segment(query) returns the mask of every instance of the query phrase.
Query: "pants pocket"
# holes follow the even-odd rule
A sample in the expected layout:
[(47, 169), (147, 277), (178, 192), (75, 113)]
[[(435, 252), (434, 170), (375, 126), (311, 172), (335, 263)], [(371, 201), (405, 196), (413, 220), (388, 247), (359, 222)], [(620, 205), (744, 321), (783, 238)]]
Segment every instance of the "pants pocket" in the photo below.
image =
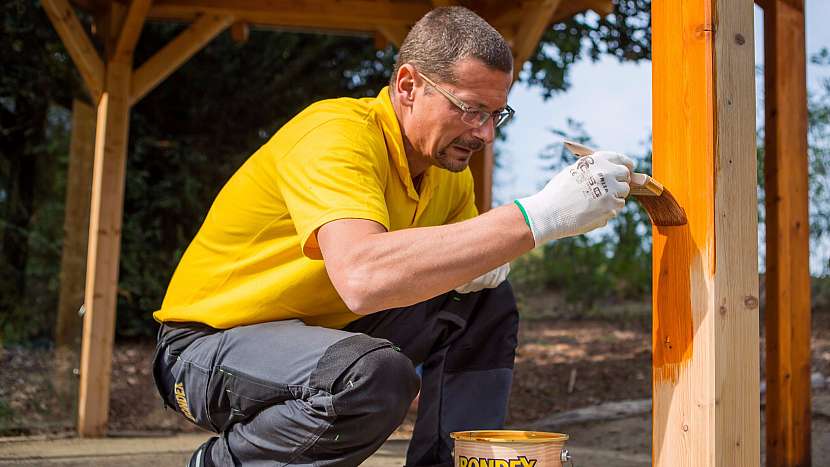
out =
[(213, 373), (209, 385), (208, 392), (211, 396), (208, 408), (210, 420), (218, 432), (223, 432), (233, 424), (246, 420), (265, 408), (293, 398), (288, 386), (266, 381), (223, 366), (218, 366)]
[(191, 422), (207, 430), (218, 432), (209, 417), (204, 395), (209, 381), (209, 370), (179, 358), (170, 369), (171, 374), (174, 375), (172, 386), (167, 389), (167, 403)]

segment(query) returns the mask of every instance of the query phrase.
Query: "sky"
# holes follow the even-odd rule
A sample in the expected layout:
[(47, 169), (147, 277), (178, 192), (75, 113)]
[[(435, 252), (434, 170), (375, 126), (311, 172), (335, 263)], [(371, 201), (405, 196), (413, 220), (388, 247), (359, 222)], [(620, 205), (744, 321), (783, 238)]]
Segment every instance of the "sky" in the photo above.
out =
[[(615, 58), (609, 57), (593, 63), (587, 58), (573, 66), (570, 71), (570, 89), (545, 101), (538, 90), (521, 85), (516, 86), (510, 94), (509, 103), (518, 112), (506, 130), (506, 141), (497, 143), (501, 167), (496, 168), (494, 190), (495, 204), (503, 204), (517, 197), (533, 193), (546, 183), (552, 174), (541, 169), (544, 163), (537, 157), (549, 145), (561, 142), (561, 138), (551, 133), (551, 128), (567, 129), (566, 121), (570, 118), (583, 123), (585, 132), (591, 136), (597, 147), (635, 155), (644, 155), (646, 141), (651, 131), (651, 63), (646, 61), (636, 64), (621, 64)], [(830, 14), (830, 0), (806, 0), (806, 34), (808, 58), (823, 47), (830, 47), (830, 29), (826, 24)], [(756, 65), (763, 65), (763, 14), (761, 9), (755, 6), (755, 31)], [(830, 77), (830, 68), (808, 64), (808, 89), (816, 89), (822, 78)], [(756, 89), (763, 91), (762, 81), (758, 81)]]

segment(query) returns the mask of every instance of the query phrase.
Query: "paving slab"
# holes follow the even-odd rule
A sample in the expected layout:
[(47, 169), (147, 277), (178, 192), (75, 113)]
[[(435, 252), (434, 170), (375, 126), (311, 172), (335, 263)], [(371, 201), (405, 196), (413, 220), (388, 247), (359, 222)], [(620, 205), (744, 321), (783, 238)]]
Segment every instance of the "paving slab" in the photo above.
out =
[[(89, 467), (121, 466), (126, 467), (152, 466), (157, 467), (179, 467), (184, 466), (191, 452), (209, 436), (204, 434), (181, 434), (169, 436), (148, 437), (87, 439), (74, 438), (52, 439), (43, 437), (31, 438), (6, 438), (0, 440), (0, 466)], [(635, 454), (575, 445), (569, 447), (579, 465), (613, 465), (617, 467), (646, 467), (651, 465), (650, 457), (645, 454)], [(408, 440), (389, 440), (373, 456), (363, 463), (361, 467), (380, 467), (403, 466)]]

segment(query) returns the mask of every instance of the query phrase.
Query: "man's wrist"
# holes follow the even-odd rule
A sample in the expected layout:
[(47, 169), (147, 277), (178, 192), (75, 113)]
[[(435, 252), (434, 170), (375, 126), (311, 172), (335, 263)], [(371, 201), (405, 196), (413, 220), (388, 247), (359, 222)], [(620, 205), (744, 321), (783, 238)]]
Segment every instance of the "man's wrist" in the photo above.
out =
[(520, 211), (527, 226), (532, 230), (533, 228), (531, 221), (524, 207), (518, 199), (517, 199), (513, 201), (518, 207)]

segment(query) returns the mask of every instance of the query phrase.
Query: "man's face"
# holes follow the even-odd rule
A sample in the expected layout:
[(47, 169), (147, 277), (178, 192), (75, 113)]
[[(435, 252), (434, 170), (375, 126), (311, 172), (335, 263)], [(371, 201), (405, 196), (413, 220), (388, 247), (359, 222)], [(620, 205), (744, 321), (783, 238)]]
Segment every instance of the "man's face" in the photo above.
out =
[[(417, 151), (428, 157), (430, 164), (455, 172), (460, 172), (467, 167), (473, 153), (484, 148), (484, 144), (493, 142), (495, 134), (494, 122), (492, 118), (479, 127), (473, 127), (462, 121), (463, 111), (446, 97), (422, 79), (418, 79), (423, 90), (413, 102), (412, 115), (412, 127), (408, 134), (411, 142)], [(451, 84), (435, 81), (436, 77), (429, 77), (439, 86), (458, 98), (469, 107), (490, 113), (504, 108), (507, 104), (507, 98), (512, 79), (511, 74), (489, 68), (477, 59), (470, 58), (459, 61), (455, 67), (455, 74), (458, 78), (458, 84)]]

